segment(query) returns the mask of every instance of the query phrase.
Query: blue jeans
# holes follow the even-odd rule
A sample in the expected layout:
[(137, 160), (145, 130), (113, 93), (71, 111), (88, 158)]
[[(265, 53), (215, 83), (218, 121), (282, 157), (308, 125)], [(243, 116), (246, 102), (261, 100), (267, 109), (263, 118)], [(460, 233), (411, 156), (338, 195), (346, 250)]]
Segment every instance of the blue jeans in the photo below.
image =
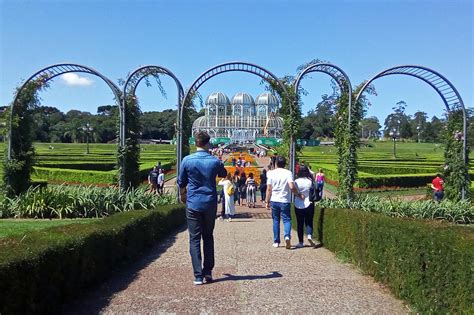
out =
[(316, 184), (316, 188), (317, 188), (319, 192), (318, 191), (319, 195), (319, 199), (322, 199), (323, 193), (324, 182), (321, 182)]
[(298, 235), (299, 243), (303, 243), (304, 241), (303, 240), (304, 228), (306, 225), (306, 234), (308, 235), (312, 235), (313, 231), (314, 206), (314, 203), (312, 203), (306, 208), (301, 209), (295, 208), (295, 212), (297, 220), (297, 231)]
[[(188, 208), (186, 211), (186, 215), (188, 226), (190, 245), (190, 252), (194, 274), (195, 278), (203, 278), (203, 276), (211, 274), (215, 262), (214, 259), (214, 245), (213, 232), (215, 224), (217, 205), (216, 207), (202, 212), (193, 210)], [(201, 237), (203, 241), (204, 263), (202, 266), (201, 245)]]
[(291, 205), (290, 203), (274, 202), (272, 200), (271, 205), (273, 222), (273, 226), (274, 242), (276, 243), (280, 243), (280, 217), (282, 218), (284, 227), (284, 237), (291, 238), (291, 215), (290, 211)]

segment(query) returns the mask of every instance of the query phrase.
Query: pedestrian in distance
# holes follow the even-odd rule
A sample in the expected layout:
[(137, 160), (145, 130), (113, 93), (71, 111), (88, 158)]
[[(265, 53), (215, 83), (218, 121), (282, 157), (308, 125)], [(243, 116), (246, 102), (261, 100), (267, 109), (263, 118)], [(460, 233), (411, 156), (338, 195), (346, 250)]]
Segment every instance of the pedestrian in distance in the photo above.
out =
[(218, 219), (221, 220), (223, 220), (225, 217), (225, 200), (224, 189), (222, 189), (219, 194), (218, 199), (218, 204), (221, 203), (221, 213)]
[(320, 168), (318, 172), (315, 176), (316, 186), (317, 189), (319, 194), (319, 198), (317, 199), (321, 200), (323, 195), (323, 191), (325, 180), (325, 176), (322, 168)]
[(242, 172), (240, 175), (239, 184), (238, 184), (240, 199), (240, 205), (244, 206), (243, 205), (244, 199), (245, 201), (247, 197), (246, 190), (247, 189), (246, 182), (247, 178), (245, 172)]
[(232, 177), (232, 181), (234, 185), (235, 190), (234, 195), (234, 205), (236, 201), (239, 205), (239, 206), (241, 205), (240, 196), (239, 186), (240, 180), (240, 173), (237, 169)]
[(261, 196), (261, 201), (264, 202), (266, 198), (267, 182), (267, 170), (265, 169), (263, 169), (262, 173), (260, 176), (260, 183), (259, 188)]
[[(190, 253), (193, 269), (195, 285), (202, 285), (204, 281), (209, 282), (213, 281), (212, 272), (215, 263), (214, 254), (214, 242), (213, 233), (217, 209), (217, 200), (216, 177), (226, 177), (227, 173), (223, 163), (209, 153), (209, 146), (210, 136), (205, 132), (198, 132), (195, 137), (196, 148), (196, 152), (183, 158), (179, 173), (177, 183), (180, 189), (180, 200), (186, 203), (186, 217), (188, 226), (190, 247)], [(203, 242), (203, 260), (201, 253), (201, 238)]]
[(157, 166), (154, 166), (152, 170), (150, 172), (148, 176), (148, 182), (150, 186), (150, 192), (157, 194), (158, 180), (158, 176), (159, 174), (157, 170)]
[(249, 176), (246, 181), (246, 185), (247, 189), (246, 188), (247, 200), (247, 204), (249, 208), (255, 208), (256, 199), (257, 183), (255, 180), (254, 175), (253, 173), (249, 173)]
[(232, 221), (233, 216), (235, 215), (235, 211), (234, 198), (235, 189), (234, 185), (232, 181), (232, 177), (230, 173), (228, 173), (225, 179), (221, 179), (218, 184), (218, 185), (223, 186), (223, 189), (225, 201), (225, 216), (229, 222)]
[(432, 180), (431, 187), (433, 190), (433, 197), (436, 202), (440, 202), (444, 197), (444, 180), (443, 180), (441, 175), (439, 174), (437, 174), (435, 178)]
[(291, 192), (294, 192), (296, 198), (304, 199), (304, 195), (300, 193), (294, 183), (292, 171), (285, 169), (286, 159), (279, 155), (276, 159), (276, 169), (272, 170), (267, 173), (267, 184), (266, 207), (267, 209), (271, 209), (273, 222), (273, 237), (274, 235), (273, 247), (279, 247), (280, 241), (280, 217), (283, 221), (285, 245), (286, 249), (291, 249), (291, 198)]
[(305, 197), (303, 199), (299, 198), (295, 198), (294, 203), (295, 211), (297, 222), (297, 231), (299, 243), (295, 246), (298, 248), (304, 247), (304, 228), (306, 231), (307, 239), (310, 245), (314, 247), (315, 245), (312, 238), (313, 229), (314, 207), (314, 203), (310, 197), (310, 193), (317, 187), (311, 175), (307, 166), (301, 166), (298, 173), (295, 182), (296, 189)]
[(159, 172), (157, 180), (157, 190), (160, 195), (163, 195), (164, 191), (164, 184), (165, 182), (164, 171), (161, 167), (158, 172)]

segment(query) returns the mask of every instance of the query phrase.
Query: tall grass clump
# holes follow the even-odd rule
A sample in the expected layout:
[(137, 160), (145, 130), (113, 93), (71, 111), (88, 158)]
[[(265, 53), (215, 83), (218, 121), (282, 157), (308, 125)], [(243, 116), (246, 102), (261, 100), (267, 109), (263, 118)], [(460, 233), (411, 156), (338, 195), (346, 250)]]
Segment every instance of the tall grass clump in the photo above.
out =
[(104, 187), (68, 186), (63, 185), (51, 186), (45, 187), (31, 187), (25, 192), (18, 196), (10, 197), (6, 196), (0, 197), (0, 217), (33, 218), (79, 218), (104, 217), (119, 212), (143, 209), (152, 209), (158, 206), (172, 204), (176, 203), (175, 197), (170, 194), (159, 196), (149, 193), (146, 188), (131, 188), (122, 193), (119, 189), (112, 187), (102, 188)]
[(451, 222), (463, 224), (469, 224), (474, 222), (474, 206), (468, 201), (461, 201), (457, 202), (445, 200), (438, 203), (431, 200), (415, 201), (406, 201), (398, 199), (388, 199), (375, 196), (365, 196), (356, 198), (350, 202), (346, 199), (323, 199), (319, 204), (320, 207), (327, 208), (337, 208), (356, 209), (368, 212), (380, 213), (392, 217), (406, 217), (437, 220), (445, 220)]

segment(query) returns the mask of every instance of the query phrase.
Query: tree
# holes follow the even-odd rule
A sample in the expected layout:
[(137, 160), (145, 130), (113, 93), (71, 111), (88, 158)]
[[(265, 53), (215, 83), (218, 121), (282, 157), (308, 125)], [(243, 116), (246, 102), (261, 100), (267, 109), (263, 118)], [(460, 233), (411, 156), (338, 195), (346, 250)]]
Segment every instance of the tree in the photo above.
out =
[(411, 128), (413, 132), (413, 138), (419, 142), (422, 142), (427, 125), (427, 121), (428, 117), (426, 113), (424, 112), (418, 111), (413, 115), (413, 119), (411, 121)]
[(389, 136), (390, 132), (394, 130), (399, 133), (400, 138), (411, 138), (412, 134), (410, 123), (410, 116), (406, 115), (405, 111), (407, 104), (403, 101), (397, 102), (395, 107), (392, 108), (394, 112), (388, 115), (384, 123), (385, 127), (384, 132), (384, 136)]
[(371, 138), (376, 138), (380, 137), (381, 133), (380, 132), (381, 126), (377, 117), (373, 116), (372, 117), (364, 118), (361, 122), (361, 137), (364, 138), (370, 139)]

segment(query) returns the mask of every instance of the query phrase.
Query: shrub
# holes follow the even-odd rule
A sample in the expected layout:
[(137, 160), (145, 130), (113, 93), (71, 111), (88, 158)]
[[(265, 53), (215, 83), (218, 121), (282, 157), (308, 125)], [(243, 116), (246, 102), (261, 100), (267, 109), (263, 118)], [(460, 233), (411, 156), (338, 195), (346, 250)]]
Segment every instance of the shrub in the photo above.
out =
[(130, 189), (123, 193), (116, 188), (112, 187), (103, 188), (99, 187), (69, 186), (52, 186), (45, 187), (34, 187), (17, 197), (0, 199), (0, 213), (1, 217), (9, 217), (14, 216), (20, 218), (52, 218), (103, 217), (118, 212), (143, 209), (151, 209), (161, 205), (172, 204), (176, 202), (175, 196), (171, 195), (158, 196), (147, 191), (145, 187), (134, 189)]
[(329, 208), (343, 208), (358, 209), (367, 212), (374, 212), (393, 217), (409, 217), (423, 219), (440, 219), (452, 222), (461, 223), (469, 223), (474, 222), (474, 207), (469, 201), (454, 202), (446, 200), (438, 203), (431, 200), (413, 201), (407, 201), (396, 199), (388, 199), (375, 196), (356, 197), (351, 203), (345, 199), (324, 199), (318, 204), (322, 207)]
[(150, 211), (134, 211), (118, 214), (91, 224), (74, 224), (36, 231), (25, 236), (0, 239), (0, 314), (18, 313), (54, 313), (64, 301), (79, 294), (88, 287), (106, 279), (113, 269), (140, 256), (147, 248), (185, 222), (184, 206), (166, 206)]
[(406, 300), (421, 313), (474, 313), (474, 283), (471, 278), (474, 258), (474, 230), (468, 227), (439, 222), (400, 218), (393, 218), (383, 215), (355, 210), (322, 208), (316, 210), (315, 221), (318, 227), (320, 239), (326, 247), (337, 254), (343, 254), (365, 272), (373, 276), (379, 281), (387, 284), (395, 295)]

